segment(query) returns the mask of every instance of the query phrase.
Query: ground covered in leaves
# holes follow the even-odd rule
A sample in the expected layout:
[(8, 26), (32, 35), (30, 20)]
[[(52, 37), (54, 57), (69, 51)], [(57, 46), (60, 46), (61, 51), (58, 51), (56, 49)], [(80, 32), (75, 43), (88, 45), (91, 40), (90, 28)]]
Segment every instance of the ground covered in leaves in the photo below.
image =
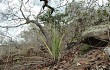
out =
[(53, 59), (49, 54), (45, 53), (44, 54), (46, 55), (42, 56), (38, 56), (34, 54), (33, 56), (34, 51), (33, 53), (33, 51), (29, 52), (25, 55), (20, 55), (22, 54), (16, 55), (7, 55), (6, 57), (6, 55), (1, 58), (0, 61), (0, 70), (110, 70), (110, 57), (106, 54), (102, 48), (98, 48), (96, 49), (94, 48), (89, 50), (82, 54), (82, 53), (79, 48), (80, 47), (75, 47), (75, 48), (68, 50), (63, 51), (62, 54), (60, 61), (57, 63), (55, 63)]

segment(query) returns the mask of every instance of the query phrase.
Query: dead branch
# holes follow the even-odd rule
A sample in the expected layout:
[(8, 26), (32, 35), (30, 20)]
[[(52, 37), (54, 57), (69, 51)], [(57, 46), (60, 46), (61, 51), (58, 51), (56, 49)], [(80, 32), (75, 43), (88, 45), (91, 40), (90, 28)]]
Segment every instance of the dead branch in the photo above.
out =
[(20, 24), (15, 26), (0, 26), (0, 28), (15, 28), (26, 24), (28, 23), (22, 23), (24, 24)]

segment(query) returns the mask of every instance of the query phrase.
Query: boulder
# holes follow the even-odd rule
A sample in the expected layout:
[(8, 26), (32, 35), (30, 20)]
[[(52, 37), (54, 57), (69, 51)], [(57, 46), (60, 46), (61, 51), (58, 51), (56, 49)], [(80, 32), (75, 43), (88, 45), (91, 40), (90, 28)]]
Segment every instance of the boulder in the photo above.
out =
[(100, 47), (98, 46), (102, 47), (106, 46), (108, 43), (109, 41), (110, 43), (109, 39), (110, 35), (109, 37), (110, 29), (110, 24), (105, 24), (107, 25), (99, 25), (90, 27), (85, 29), (86, 30), (82, 32), (82, 36), (83, 40), (82, 42), (93, 46)]
[(80, 41), (76, 42), (72, 42), (68, 43), (66, 49), (70, 49), (74, 47), (75, 46), (76, 46), (81, 43), (87, 44), (91, 46), (98, 47), (103, 47), (107, 46), (110, 41), (110, 33), (109, 35), (110, 31), (110, 24), (105, 24), (107, 25), (102, 25), (92, 26), (87, 28), (83, 31), (81, 36), (82, 38)]
[(108, 36), (110, 32), (110, 24), (105, 24), (107, 25), (99, 25), (86, 28), (84, 32), (82, 32), (82, 37), (96, 37), (102, 39), (108, 39), (110, 37)]

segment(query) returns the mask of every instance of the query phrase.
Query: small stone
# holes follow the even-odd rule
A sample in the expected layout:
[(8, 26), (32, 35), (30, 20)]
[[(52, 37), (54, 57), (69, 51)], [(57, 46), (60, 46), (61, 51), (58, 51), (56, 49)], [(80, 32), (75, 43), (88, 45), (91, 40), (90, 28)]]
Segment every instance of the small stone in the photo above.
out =
[(80, 66), (81, 65), (78, 61), (77, 64), (77, 66)]
[(64, 61), (60, 62), (62, 64), (66, 63), (65, 59)]
[(65, 70), (63, 69), (58, 69), (61, 70)]
[(101, 70), (105, 70), (102, 68), (98, 69)]
[(107, 66), (103, 66), (101, 67), (105, 69), (106, 67)]

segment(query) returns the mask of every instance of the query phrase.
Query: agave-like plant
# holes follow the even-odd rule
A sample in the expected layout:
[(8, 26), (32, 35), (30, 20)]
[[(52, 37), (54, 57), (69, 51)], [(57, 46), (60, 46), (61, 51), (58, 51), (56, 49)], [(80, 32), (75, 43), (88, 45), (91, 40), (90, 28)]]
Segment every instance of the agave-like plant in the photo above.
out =
[(49, 53), (49, 54), (53, 56), (53, 54), (48, 45), (44, 39), (41, 35), (39, 35), (41, 40), (42, 40), (45, 45), (45, 46), (47, 49)]
[(64, 35), (62, 35), (61, 39), (56, 33), (55, 27), (53, 31), (53, 35), (52, 40), (53, 38), (52, 43), (52, 51), (54, 58), (55, 61), (58, 61), (59, 59), (61, 49), (61, 45), (62, 39)]
[(51, 45), (52, 49), (50, 49), (46, 42), (41, 35), (39, 35), (44, 44), (45, 44), (48, 51), (50, 55), (53, 55), (51, 56), (55, 58), (53, 59), (57, 62), (59, 59), (61, 47), (61, 44), (64, 34), (61, 36), (61, 39), (56, 33), (56, 29), (54, 28), (53, 30), (52, 43)]

